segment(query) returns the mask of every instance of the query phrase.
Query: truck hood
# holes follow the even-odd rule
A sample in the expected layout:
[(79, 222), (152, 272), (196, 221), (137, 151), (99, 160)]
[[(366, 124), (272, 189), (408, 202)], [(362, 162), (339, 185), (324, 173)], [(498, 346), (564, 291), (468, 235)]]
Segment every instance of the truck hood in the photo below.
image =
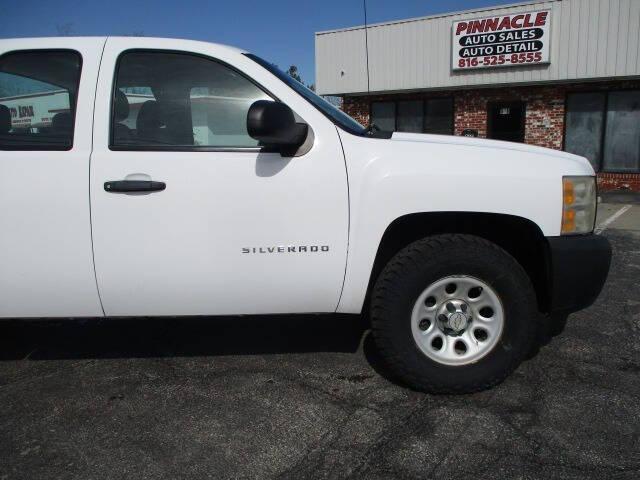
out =
[(583, 168), (587, 167), (594, 175), (592, 167), (587, 159), (573, 154), (557, 150), (518, 143), (460, 136), (423, 134), (398, 132), (394, 132), (390, 141), (425, 143), (461, 146), (495, 150), (497, 149), (509, 151), (543, 155), (576, 164)]

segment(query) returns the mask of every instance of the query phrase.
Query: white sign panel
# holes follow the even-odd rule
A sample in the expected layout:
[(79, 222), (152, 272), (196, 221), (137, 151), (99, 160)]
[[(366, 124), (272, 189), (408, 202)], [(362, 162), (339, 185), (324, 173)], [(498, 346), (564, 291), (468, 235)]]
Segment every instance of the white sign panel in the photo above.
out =
[(452, 30), (452, 70), (464, 70), (485, 68), (517, 66), (549, 63), (549, 45), (551, 33), (550, 27), (551, 15), (550, 10), (538, 11), (491, 17), (454, 22)]
[(53, 117), (58, 113), (70, 111), (69, 104), (69, 94), (65, 91), (43, 91), (43, 92), (0, 98), (0, 103), (9, 108), (12, 128), (17, 129), (37, 128), (50, 127)]

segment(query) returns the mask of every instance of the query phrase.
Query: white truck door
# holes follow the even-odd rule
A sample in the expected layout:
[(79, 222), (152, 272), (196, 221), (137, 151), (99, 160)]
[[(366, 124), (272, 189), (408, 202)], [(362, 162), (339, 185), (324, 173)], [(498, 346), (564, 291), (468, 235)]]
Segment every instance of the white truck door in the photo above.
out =
[(93, 108), (98, 69), (105, 38), (75, 39), (53, 38), (44, 40), (0, 40), (0, 317), (42, 317), (103, 316), (97, 290), (92, 259), (89, 196), (89, 162), (92, 143)]
[[(91, 164), (91, 203), (96, 275), (106, 315), (201, 315), (335, 311), (342, 288), (347, 251), (348, 205), (346, 172), (341, 145), (334, 125), (282, 82), (235, 49), (197, 42), (155, 39), (108, 38), (103, 57), (97, 93), (94, 146)], [(315, 137), (313, 148), (301, 157), (287, 158), (262, 150), (246, 132), (246, 113), (255, 100), (272, 98), (285, 102), (312, 127)], [(114, 190), (145, 185), (151, 191), (123, 193)]]

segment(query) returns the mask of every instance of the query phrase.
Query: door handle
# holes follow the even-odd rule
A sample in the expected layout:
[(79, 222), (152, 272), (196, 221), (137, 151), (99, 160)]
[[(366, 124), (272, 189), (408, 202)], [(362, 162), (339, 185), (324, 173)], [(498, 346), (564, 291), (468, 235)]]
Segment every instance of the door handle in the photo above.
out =
[(165, 190), (166, 186), (164, 182), (145, 180), (121, 180), (117, 181), (108, 181), (104, 183), (104, 190), (108, 192), (149, 192)]

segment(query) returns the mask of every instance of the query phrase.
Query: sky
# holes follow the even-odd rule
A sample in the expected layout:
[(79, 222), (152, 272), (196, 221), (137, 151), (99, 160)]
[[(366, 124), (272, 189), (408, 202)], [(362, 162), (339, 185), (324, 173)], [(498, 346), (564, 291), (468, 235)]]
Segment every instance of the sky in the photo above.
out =
[[(17, 37), (54, 36), (64, 32), (73, 35), (137, 35), (184, 38), (224, 43), (248, 50), (276, 64), (285, 71), (291, 65), (297, 66), (304, 82), (310, 84), (315, 82), (314, 36), (315, 32), (364, 24), (363, 0), (316, 0), (312, 2), (285, 0), (258, 1), (248, 0), (156, 0), (152, 1), (118, 0), (54, 0), (22, 0), (16, 1), (0, 0), (0, 37), (7, 38)], [(373, 23), (502, 4), (516, 3), (516, 0), (367, 0), (368, 23)]]

